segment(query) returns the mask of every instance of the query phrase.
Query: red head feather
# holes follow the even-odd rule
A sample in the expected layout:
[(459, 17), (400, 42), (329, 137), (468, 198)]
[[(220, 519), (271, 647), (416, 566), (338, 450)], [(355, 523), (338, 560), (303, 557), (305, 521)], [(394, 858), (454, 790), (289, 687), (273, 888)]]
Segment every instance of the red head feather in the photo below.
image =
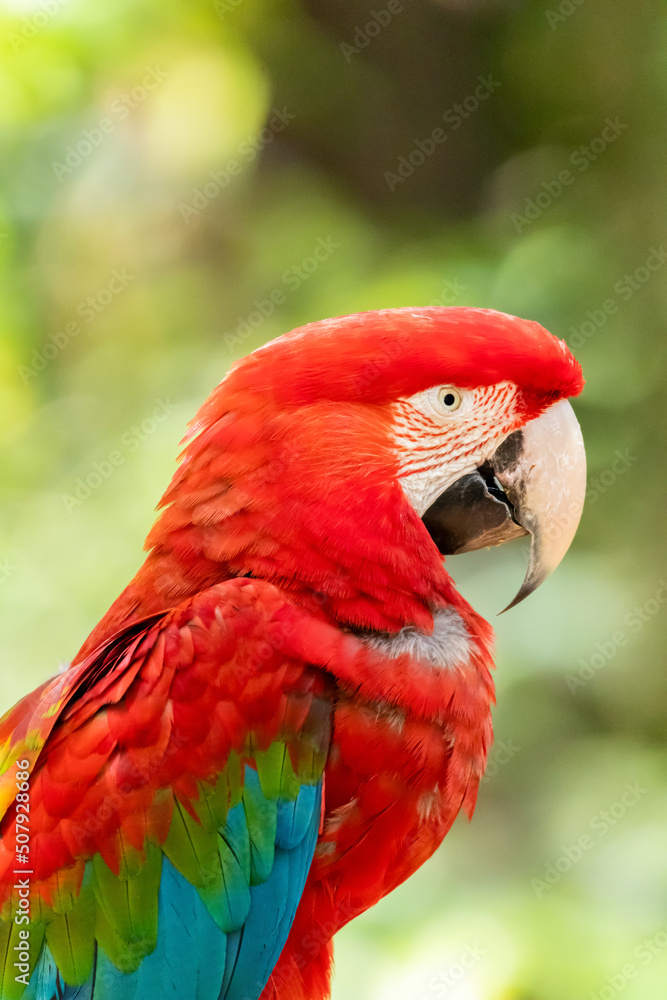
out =
[(87, 649), (129, 618), (162, 610), (229, 575), (253, 574), (272, 581), (298, 595), (320, 593), (321, 606), (342, 621), (373, 628), (396, 628), (408, 622), (428, 625), (434, 595), (451, 589), (440, 557), (396, 480), (396, 456), (390, 438), (393, 402), (437, 385), (452, 384), (465, 389), (510, 381), (518, 386), (517, 424), (533, 417), (554, 401), (580, 392), (583, 386), (582, 370), (565, 345), (535, 323), (488, 310), (463, 308), (386, 309), (326, 320), (296, 329), (239, 361), (210, 396), (193, 422), (183, 461), (160, 505), (166, 508), (146, 542), (151, 552), (144, 566), (83, 649)]
[(251, 390), (258, 400), (283, 406), (304, 405), (318, 400), (355, 401), (383, 404), (435, 385), (452, 383), (462, 387), (489, 385), (506, 379), (517, 384), (527, 394), (555, 399), (579, 394), (584, 385), (581, 368), (566, 346), (537, 323), (490, 310), (459, 308), (392, 309), (356, 314), (320, 321), (292, 330), (239, 361), (199, 414), (205, 421), (218, 401), (233, 392)]

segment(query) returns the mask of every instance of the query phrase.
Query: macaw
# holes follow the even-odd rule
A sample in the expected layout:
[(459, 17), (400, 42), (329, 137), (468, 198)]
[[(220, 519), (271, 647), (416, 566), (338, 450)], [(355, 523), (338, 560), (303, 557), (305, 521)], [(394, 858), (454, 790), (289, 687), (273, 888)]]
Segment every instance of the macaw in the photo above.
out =
[(492, 632), (461, 595), (446, 570), (443, 557), (530, 534), (531, 551), (526, 578), (514, 604), (537, 587), (567, 551), (579, 521), (585, 489), (585, 457), (579, 426), (567, 398), (582, 391), (582, 371), (565, 344), (537, 324), (493, 311), (469, 308), (407, 308), (364, 313), (309, 324), (267, 344), (236, 363), (200, 409), (146, 545), (146, 561), (65, 670), (20, 701), (0, 722), (1, 1000), (219, 1000), (322, 1000), (329, 996), (333, 937), (337, 930), (408, 878), (439, 846), (460, 809), (471, 817), (492, 736)]

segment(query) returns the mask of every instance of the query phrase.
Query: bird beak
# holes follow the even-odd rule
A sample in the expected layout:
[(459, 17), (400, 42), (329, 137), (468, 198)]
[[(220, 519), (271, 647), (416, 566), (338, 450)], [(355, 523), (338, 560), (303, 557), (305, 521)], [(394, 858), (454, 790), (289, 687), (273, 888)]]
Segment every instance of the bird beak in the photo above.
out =
[(567, 400), (561, 400), (507, 438), (489, 459), (474, 472), (464, 475), (449, 487), (428, 509), (423, 516), (424, 523), (442, 555), (463, 553), (498, 544), (528, 534), (532, 535), (529, 563), (525, 579), (517, 595), (504, 611), (514, 606), (535, 590), (557, 566), (570, 546), (580, 519), (586, 488), (586, 466), (584, 446), (580, 428), (572, 408)]

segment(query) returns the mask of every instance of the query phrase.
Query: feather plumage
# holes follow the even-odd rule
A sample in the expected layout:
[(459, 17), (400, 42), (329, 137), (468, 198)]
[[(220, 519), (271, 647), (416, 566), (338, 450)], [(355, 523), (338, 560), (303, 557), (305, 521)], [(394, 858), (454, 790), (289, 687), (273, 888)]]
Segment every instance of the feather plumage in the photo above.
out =
[[(471, 816), (492, 735), (491, 630), (458, 593), (400, 478), (413, 468), (407, 447), (447, 465), (446, 446), (429, 450), (420, 439), (430, 427), (405, 400), (442, 383), (474, 388), (493, 408), (457, 440), (457, 455), (473, 462), (481, 440), (485, 448), (582, 386), (581, 371), (565, 346), (537, 325), (483, 309), (408, 309), (344, 317), (294, 331), (236, 364), (199, 412), (147, 543), (146, 562), (85, 643), (70, 669), (23, 699), (0, 723), (0, 1000), (150, 1000), (187, 996), (206, 1000), (322, 1000), (328, 996), (332, 937), (338, 929), (407, 878), (435, 851), (461, 808)], [(30, 773), (30, 906), (28, 976), (16, 978), (12, 964), (25, 905), (16, 887), (16, 760)]]

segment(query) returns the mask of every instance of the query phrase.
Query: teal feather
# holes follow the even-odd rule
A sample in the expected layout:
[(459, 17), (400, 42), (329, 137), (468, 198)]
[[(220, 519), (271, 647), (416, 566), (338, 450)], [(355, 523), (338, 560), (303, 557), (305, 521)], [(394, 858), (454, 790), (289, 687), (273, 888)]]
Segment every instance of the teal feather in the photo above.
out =
[(266, 797), (256, 771), (246, 768), (241, 802), (229, 810), (218, 839), (222, 886), (217, 882), (217, 899), (207, 898), (215, 893), (216, 879), (206, 887), (195, 887), (163, 854), (157, 905), (157, 945), (133, 973), (121, 972), (100, 947), (96, 947), (94, 966), (89, 980), (81, 986), (66, 985), (58, 972), (48, 947), (45, 943), (35, 971), (22, 1000), (186, 1000), (258, 1000), (287, 939), (312, 860), (320, 822), (322, 786), (303, 786), (295, 799)]
[(246, 765), (242, 798), (248, 832), (250, 852), (250, 884), (254, 886), (264, 883), (270, 878), (273, 866), (276, 837), (277, 815), (277, 803), (264, 797), (257, 771)]
[(248, 915), (251, 903), (249, 885), (250, 863), (250, 851), (248, 833), (243, 805), (239, 804), (229, 812), (226, 825), (219, 837), (219, 854), (223, 878), (222, 892), (218, 893), (215, 900), (215, 913), (210, 901), (206, 901), (213, 914), (220, 929), (225, 932), (232, 932), (241, 928)]
[(309, 785), (303, 785), (294, 801), (279, 800), (277, 807), (276, 847), (290, 849), (297, 846), (302, 840), (311, 826), (314, 812), (316, 811), (316, 800), (319, 796), (319, 786)]
[(93, 988), (90, 994), (77, 994), (74, 987), (66, 987), (63, 996), (63, 1000), (80, 1000), (84, 997), (88, 1000), (128, 1000), (145, 1000), (137, 994), (137, 973), (127, 974), (120, 972), (107, 956), (102, 949), (98, 949), (96, 959)]
[(225, 826), (220, 831), (220, 835), (237, 861), (246, 883), (250, 884), (250, 873), (251, 869), (249, 836), (244, 805), (240, 803), (229, 811)]
[(311, 798), (310, 825), (298, 845), (288, 850), (276, 848), (273, 868), (269, 878), (264, 884), (250, 887), (251, 903), (250, 912), (242, 930), (228, 936), (227, 949), (227, 967), (219, 1000), (258, 1000), (283, 947), (292, 924), (312, 860), (319, 828), (322, 789), (320, 782)]
[(28, 986), (23, 995), (22, 1000), (51, 1000), (56, 994), (56, 983), (58, 976), (58, 969), (48, 946), (45, 942)]
[(147, 957), (134, 975), (137, 980), (137, 997), (143, 1000), (164, 1000), (168, 997), (198, 1000), (217, 1000), (224, 971), (226, 937), (217, 926), (197, 892), (169, 862), (165, 861), (160, 889), (158, 943), (152, 954)]

